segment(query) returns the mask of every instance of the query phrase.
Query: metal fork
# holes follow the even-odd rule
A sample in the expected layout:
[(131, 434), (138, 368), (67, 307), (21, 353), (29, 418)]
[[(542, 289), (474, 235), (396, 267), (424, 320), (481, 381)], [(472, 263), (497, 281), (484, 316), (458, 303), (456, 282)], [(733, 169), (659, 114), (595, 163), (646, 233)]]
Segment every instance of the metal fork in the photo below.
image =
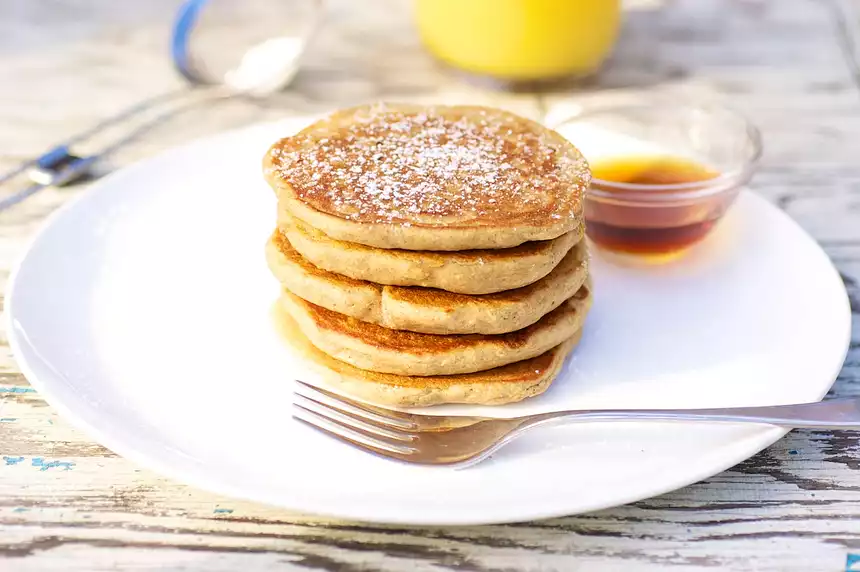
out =
[(478, 463), (503, 446), (532, 428), (553, 423), (624, 421), (693, 421), (767, 424), (787, 428), (802, 428), (860, 430), (860, 399), (837, 399), (804, 404), (737, 408), (662, 410), (577, 410), (552, 412), (505, 419), (461, 416), (431, 416), (391, 410), (358, 402), (297, 380), (292, 417), (361, 450), (411, 464), (464, 467)]

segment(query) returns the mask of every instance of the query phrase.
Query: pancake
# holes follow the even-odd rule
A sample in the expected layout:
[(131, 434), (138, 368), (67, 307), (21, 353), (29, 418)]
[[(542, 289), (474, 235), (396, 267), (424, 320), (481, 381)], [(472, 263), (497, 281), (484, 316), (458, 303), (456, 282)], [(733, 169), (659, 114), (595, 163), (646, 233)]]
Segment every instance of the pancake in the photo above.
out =
[(388, 286), (352, 278), (318, 268), (302, 257), (281, 232), (276, 231), (266, 245), (266, 258), (272, 273), (289, 291), (302, 298), (326, 309), (389, 328), (434, 334), (496, 334), (514, 331), (531, 325), (577, 292), (587, 278), (588, 260), (585, 241), (578, 242), (549, 275), (532, 284), (513, 290), (476, 296), (453, 293), (431, 288)]
[(397, 249), (383, 249), (334, 239), (294, 218), (290, 219), (282, 211), (279, 221), (279, 227), (296, 251), (318, 268), (359, 280), (364, 280), (386, 285), (427, 287), (465, 294), (488, 294), (522, 287), (537, 281), (551, 272), (582, 237), (582, 226), (553, 240), (526, 243), (509, 249), (487, 249), (450, 252), (416, 251)]
[(467, 373), (485, 370), (538, 356), (571, 337), (582, 328), (592, 300), (588, 286), (583, 286), (576, 294), (531, 326), (511, 333), (492, 335), (471, 334), (451, 335), (422, 334), (403, 330), (393, 330), (353, 318), (315, 305), (286, 291), (280, 298), (283, 308), (287, 310), (305, 336), (319, 349), (337, 359), (366, 370), (412, 376), (429, 376)]
[(424, 106), (401, 104), (375, 104), (341, 110), (274, 144), (264, 156), (263, 172), (289, 214), (337, 240), (390, 249), (450, 251), (514, 247), (526, 242), (554, 239), (574, 230), (581, 222), (584, 195), (592, 177), (582, 154), (560, 134), (539, 124), (505, 111), (475, 106)]
[(338, 360), (319, 350), (303, 334), (287, 312), (277, 303), (273, 311), (276, 328), (294, 352), (307, 361), (322, 378), (328, 389), (373, 404), (391, 407), (417, 407), (456, 403), (490, 405), (499, 405), (516, 402), (543, 393), (558, 375), (566, 357), (579, 341), (581, 332), (537, 357), (481, 372), (456, 375), (426, 377), (404, 376), (374, 372), (360, 369)]

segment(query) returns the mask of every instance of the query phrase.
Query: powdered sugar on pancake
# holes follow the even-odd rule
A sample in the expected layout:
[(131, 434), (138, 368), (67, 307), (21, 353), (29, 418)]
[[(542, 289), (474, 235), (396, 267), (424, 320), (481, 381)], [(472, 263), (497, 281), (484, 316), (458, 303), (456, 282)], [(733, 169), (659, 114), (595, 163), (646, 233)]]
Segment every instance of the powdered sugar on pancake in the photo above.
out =
[(375, 105), (345, 124), (322, 135), (311, 129), (279, 142), (269, 151), (277, 177), (289, 185), (298, 199), (322, 211), (349, 220), (370, 223), (429, 224), (492, 223), (500, 221), (540, 223), (535, 218), (558, 219), (577, 215), (590, 177), (587, 164), (575, 148), (559, 136), (550, 136), (538, 126), (507, 112), (466, 107), (430, 107), (407, 112)]

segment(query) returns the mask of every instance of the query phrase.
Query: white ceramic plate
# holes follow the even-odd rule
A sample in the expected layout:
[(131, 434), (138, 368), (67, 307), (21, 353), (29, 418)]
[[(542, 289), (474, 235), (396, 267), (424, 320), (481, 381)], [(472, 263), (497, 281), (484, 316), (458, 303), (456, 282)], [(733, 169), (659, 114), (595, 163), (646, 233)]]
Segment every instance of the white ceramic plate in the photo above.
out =
[[(106, 446), (144, 466), (204, 489), (307, 512), (367, 521), (425, 524), (495, 523), (565, 515), (625, 503), (674, 489), (727, 469), (785, 434), (774, 427), (729, 425), (597, 424), (540, 429), (507, 447), (486, 462), (467, 470), (432, 469), (401, 465), (352, 450), (290, 419), (291, 378), (312, 376), (282, 345), (270, 326), (269, 310), (278, 290), (264, 263), (263, 247), (275, 223), (275, 200), (260, 174), (261, 155), (270, 143), (302, 126), (307, 120), (251, 128), (189, 145), (110, 176), (47, 222), (15, 272), (6, 301), (10, 343), (27, 378), (55, 407)], [(850, 315), (843, 285), (824, 253), (794, 222), (754, 194), (745, 192), (717, 232), (681, 263), (650, 269), (627, 269), (593, 260), (595, 302), (582, 342), (551, 389), (539, 398), (498, 409), (452, 407), (443, 410), (512, 415), (560, 408), (741, 406), (813, 401), (823, 397), (839, 371), (849, 340)]]

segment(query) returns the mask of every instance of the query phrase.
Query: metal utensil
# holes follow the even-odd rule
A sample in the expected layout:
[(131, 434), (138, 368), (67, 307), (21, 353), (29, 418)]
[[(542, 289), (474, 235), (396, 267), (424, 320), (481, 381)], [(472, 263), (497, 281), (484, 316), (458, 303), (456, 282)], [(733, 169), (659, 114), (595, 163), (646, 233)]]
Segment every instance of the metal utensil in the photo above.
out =
[[(311, 36), (316, 29), (322, 9), (321, 0), (186, 0), (180, 7), (174, 22), (170, 48), (173, 66), (192, 88), (178, 89), (148, 98), (106, 119), (61, 143), (35, 158), (22, 163), (0, 177), (0, 185), (25, 174), (30, 184), (0, 199), (0, 212), (46, 188), (66, 186), (92, 175), (96, 163), (175, 113), (205, 101), (214, 101), (237, 95), (264, 97), (281, 89), (290, 83), (298, 70), (298, 63)], [(149, 110), (163, 108), (168, 105), (172, 107), (110, 143), (98, 152), (84, 156), (73, 153), (71, 147)], [(215, 57), (225, 51), (233, 57)], [(220, 10), (220, 17), (211, 16)], [(305, 8), (300, 14), (297, 6)]]
[(460, 468), (476, 464), (530, 429), (551, 424), (592, 422), (645, 421), (717, 422), (766, 424), (787, 428), (802, 428), (854, 430), (860, 429), (860, 399), (837, 399), (805, 404), (736, 408), (663, 410), (579, 410), (544, 413), (507, 419), (458, 416), (431, 416), (391, 410), (358, 402), (297, 380), (293, 417), (349, 445), (388, 458), (412, 464), (456, 467)]

